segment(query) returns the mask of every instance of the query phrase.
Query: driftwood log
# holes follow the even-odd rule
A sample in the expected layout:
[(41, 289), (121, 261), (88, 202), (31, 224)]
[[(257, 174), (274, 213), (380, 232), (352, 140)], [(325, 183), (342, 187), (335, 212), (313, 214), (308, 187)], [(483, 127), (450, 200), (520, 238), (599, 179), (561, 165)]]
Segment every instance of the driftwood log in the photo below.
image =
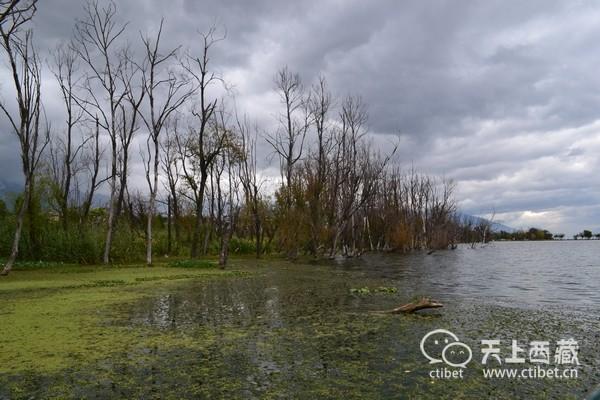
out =
[(437, 308), (443, 307), (443, 304), (437, 301), (431, 299), (427, 297), (422, 297), (422, 298), (393, 309), (384, 312), (395, 314), (404, 313), (413, 313), (420, 310), (424, 309)]

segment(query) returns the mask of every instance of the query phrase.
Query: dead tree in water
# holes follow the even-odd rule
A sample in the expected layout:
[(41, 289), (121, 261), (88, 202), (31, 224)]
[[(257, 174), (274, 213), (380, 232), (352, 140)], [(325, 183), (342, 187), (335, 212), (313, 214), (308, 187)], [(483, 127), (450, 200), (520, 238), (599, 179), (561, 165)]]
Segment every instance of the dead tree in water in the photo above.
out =
[(443, 307), (443, 304), (437, 301), (431, 299), (427, 297), (422, 297), (422, 298), (393, 309), (384, 312), (389, 313), (395, 314), (402, 313), (413, 313), (420, 310), (427, 309), (435, 308), (439, 308)]
[(366, 106), (359, 97), (348, 96), (343, 102), (340, 113), (341, 127), (336, 135), (333, 155), (332, 187), (330, 211), (330, 218), (333, 234), (330, 251), (330, 257), (334, 257), (342, 240), (343, 255), (348, 256), (358, 255), (359, 251), (356, 246), (356, 230), (357, 226), (355, 217), (370, 201), (375, 194), (378, 182), (381, 178), (391, 158), (396, 153), (396, 146), (387, 154), (382, 156), (372, 150), (369, 142), (365, 140), (366, 130), (366, 124), (368, 116)]
[[(224, 136), (227, 140), (222, 153), (218, 158), (219, 160), (215, 163), (217, 174), (215, 177), (215, 182), (217, 193), (217, 213), (218, 231), (220, 238), (219, 266), (224, 269), (227, 264), (229, 256), (229, 245), (238, 220), (240, 199), (239, 198), (239, 192), (241, 168), (240, 161), (243, 157), (241, 150), (233, 131), (229, 129), (224, 110), (220, 110), (215, 116), (215, 124), (214, 129), (224, 131), (217, 136)], [(224, 191), (222, 187), (222, 176), (226, 171), (227, 189)]]
[(312, 151), (305, 164), (303, 170), (307, 186), (306, 190), (309, 209), (309, 224), (310, 228), (309, 251), (313, 256), (317, 256), (323, 230), (322, 226), (323, 212), (327, 187), (327, 175), (331, 168), (328, 155), (332, 149), (331, 129), (328, 122), (333, 101), (332, 96), (327, 87), (325, 78), (321, 76), (317, 84), (313, 86), (308, 102), (309, 111), (313, 122), (317, 138), (316, 143), (316, 150)]

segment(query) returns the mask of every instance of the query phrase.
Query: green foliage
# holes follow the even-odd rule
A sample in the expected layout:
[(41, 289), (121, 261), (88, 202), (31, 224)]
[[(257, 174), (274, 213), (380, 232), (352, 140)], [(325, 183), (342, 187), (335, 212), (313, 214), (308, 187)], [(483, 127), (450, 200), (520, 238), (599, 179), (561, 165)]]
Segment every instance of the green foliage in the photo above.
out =
[(235, 236), (230, 239), (230, 252), (234, 254), (251, 254), (255, 253), (256, 245), (254, 241), (250, 239), (239, 238)]

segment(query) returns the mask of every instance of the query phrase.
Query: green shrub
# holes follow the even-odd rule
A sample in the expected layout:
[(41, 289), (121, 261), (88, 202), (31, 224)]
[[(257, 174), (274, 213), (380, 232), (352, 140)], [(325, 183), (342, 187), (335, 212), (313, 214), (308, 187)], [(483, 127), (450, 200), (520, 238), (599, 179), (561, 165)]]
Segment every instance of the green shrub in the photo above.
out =
[(232, 237), (229, 244), (229, 250), (231, 254), (253, 254), (256, 250), (256, 246), (255, 241), (249, 239), (245, 239), (236, 237)]

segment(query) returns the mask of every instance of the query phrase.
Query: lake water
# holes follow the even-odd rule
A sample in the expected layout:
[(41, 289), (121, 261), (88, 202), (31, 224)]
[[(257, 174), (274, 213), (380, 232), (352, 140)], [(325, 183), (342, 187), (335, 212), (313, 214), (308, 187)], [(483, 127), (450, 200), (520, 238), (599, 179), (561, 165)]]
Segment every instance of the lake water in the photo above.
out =
[[(64, 385), (74, 397), (108, 398), (387, 399), (582, 399), (600, 382), (600, 312), (597, 308), (600, 285), (600, 241), (557, 242), (501, 242), (474, 249), (465, 246), (455, 250), (405, 255), (369, 254), (361, 258), (314, 263), (236, 261), (232, 268), (251, 268), (252, 275), (205, 282), (196, 281), (162, 286), (141, 300), (104, 310), (104, 324), (138, 336), (156, 335), (156, 345), (110, 354), (100, 363), (65, 366), (65, 370), (54, 376), (28, 376), (36, 397), (45, 398), (47, 387)], [(523, 345), (533, 340), (547, 340), (553, 343), (562, 338), (575, 338), (580, 346), (578, 379), (486, 379), (482, 376), (481, 339), (498, 339), (503, 343), (502, 356), (509, 356), (511, 339)], [(473, 350), (473, 360), (465, 367), (463, 379), (433, 379), (430, 374), (433, 367), (420, 351), (420, 339), (432, 330), (444, 328), (451, 331)], [(445, 307), (412, 316), (381, 313), (425, 294), (443, 302)], [(167, 337), (184, 338), (187, 345), (166, 346)], [(396, 288), (394, 293), (375, 292), (379, 287)], [(372, 294), (358, 294), (351, 289), (368, 288)]]
[(400, 288), (443, 298), (462, 298), (513, 306), (532, 307), (543, 307), (549, 305), (578, 308), (600, 305), (600, 241), (573, 241), (513, 242), (495, 242), (483, 247), (472, 248), (464, 245), (453, 251), (436, 252), (430, 255), (420, 253), (402, 256), (388, 256), (380, 255), (368, 256), (363, 260), (348, 260), (343, 263), (349, 269), (391, 279)]

